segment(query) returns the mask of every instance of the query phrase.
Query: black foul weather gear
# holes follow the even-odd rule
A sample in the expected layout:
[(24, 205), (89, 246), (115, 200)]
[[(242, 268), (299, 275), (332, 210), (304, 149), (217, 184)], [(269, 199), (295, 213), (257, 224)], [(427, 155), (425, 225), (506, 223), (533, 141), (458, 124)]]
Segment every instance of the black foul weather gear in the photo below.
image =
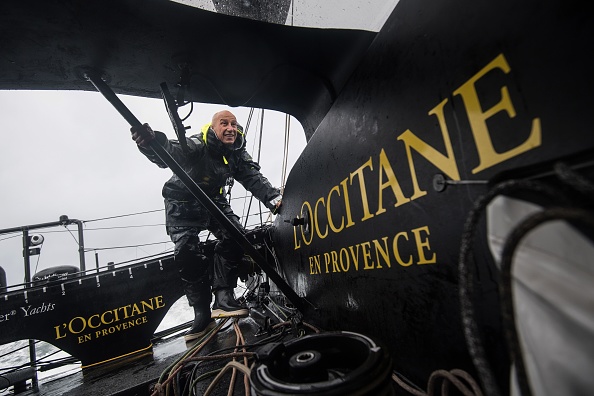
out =
[(228, 288), (218, 289), (214, 291), (215, 299), (212, 309), (212, 318), (235, 317), (244, 317), (248, 316), (248, 309), (244, 306), (235, 300), (232, 289)]
[[(243, 256), (243, 249), (194, 196), (190, 193), (177, 176), (173, 175), (165, 184), (162, 191), (165, 202), (167, 231), (175, 245), (175, 257), (189, 304), (194, 307), (195, 315), (194, 324), (189, 333), (199, 334), (212, 325), (209, 312), (211, 298), (210, 285), (215, 296), (215, 308), (219, 314), (215, 317), (247, 315), (247, 309), (236, 302), (232, 291), (237, 286), (238, 266)], [(233, 212), (225, 197), (225, 187), (227, 180), (231, 178), (238, 181), (271, 210), (275, 210), (275, 204), (281, 197), (281, 193), (260, 172), (260, 167), (245, 150), (245, 141), (240, 125), (234, 145), (222, 144), (211, 127), (204, 127), (201, 133), (187, 138), (188, 153), (184, 153), (179, 142), (167, 139), (165, 134), (155, 131), (155, 138), (186, 172), (202, 189), (237, 228), (243, 231), (239, 218)], [(215, 250), (212, 266), (200, 248), (199, 233), (208, 229), (218, 240)], [(167, 167), (150, 149), (139, 147), (141, 152), (160, 167)]]

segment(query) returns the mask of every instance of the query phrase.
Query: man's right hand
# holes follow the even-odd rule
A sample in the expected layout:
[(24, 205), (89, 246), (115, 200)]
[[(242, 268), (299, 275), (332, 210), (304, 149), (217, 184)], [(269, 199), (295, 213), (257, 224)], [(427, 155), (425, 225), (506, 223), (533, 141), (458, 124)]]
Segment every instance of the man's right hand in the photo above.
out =
[(146, 123), (140, 126), (134, 126), (130, 128), (131, 134), (132, 134), (132, 138), (138, 146), (143, 147), (149, 147), (150, 143), (155, 137), (155, 133), (151, 128), (148, 123)]

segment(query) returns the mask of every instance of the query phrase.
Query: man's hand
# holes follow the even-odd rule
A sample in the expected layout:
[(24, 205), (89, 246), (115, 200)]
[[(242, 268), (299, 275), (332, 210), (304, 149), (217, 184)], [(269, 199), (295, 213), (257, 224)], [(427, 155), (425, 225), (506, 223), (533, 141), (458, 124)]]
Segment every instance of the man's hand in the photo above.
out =
[(150, 143), (155, 137), (155, 133), (147, 123), (140, 126), (134, 126), (130, 128), (131, 134), (132, 134), (132, 138), (136, 143), (139, 146), (144, 148), (149, 147)]
[(282, 195), (278, 195), (278, 196), (272, 199), (271, 202), (275, 207), (273, 211), (272, 212), (273, 214), (277, 214), (278, 213), (282, 203)]

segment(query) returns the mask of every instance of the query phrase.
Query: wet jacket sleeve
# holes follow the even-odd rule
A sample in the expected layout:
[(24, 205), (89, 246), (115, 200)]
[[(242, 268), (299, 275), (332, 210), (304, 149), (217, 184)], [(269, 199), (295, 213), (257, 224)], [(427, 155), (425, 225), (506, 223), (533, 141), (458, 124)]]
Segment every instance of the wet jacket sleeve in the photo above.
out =
[(257, 163), (253, 161), (249, 154), (244, 149), (239, 157), (238, 168), (233, 177), (238, 181), (270, 210), (275, 210), (275, 201), (281, 197), (280, 190), (272, 186), (268, 180), (260, 171), (260, 167)]
[[(183, 166), (185, 162), (187, 162), (189, 158), (194, 158), (202, 154), (204, 147), (201, 141), (190, 138), (186, 138), (187, 144), (189, 150), (188, 155), (184, 153), (181, 146), (177, 140), (169, 140), (165, 134), (154, 130), (156, 139), (161, 145), (172, 157), (177, 163)], [(152, 149), (148, 148), (143, 148), (139, 146), (139, 150), (152, 162), (163, 168), (167, 168), (167, 165), (156, 155)]]

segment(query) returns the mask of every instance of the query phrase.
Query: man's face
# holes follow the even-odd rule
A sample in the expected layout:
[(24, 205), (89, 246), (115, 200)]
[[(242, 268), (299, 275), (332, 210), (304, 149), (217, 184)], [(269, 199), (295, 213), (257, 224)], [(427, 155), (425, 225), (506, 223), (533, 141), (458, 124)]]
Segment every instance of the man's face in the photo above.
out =
[(235, 117), (231, 112), (227, 111), (222, 111), (215, 114), (213, 118), (211, 126), (217, 136), (219, 140), (225, 144), (233, 144), (235, 141), (238, 133), (237, 128), (237, 121)]

